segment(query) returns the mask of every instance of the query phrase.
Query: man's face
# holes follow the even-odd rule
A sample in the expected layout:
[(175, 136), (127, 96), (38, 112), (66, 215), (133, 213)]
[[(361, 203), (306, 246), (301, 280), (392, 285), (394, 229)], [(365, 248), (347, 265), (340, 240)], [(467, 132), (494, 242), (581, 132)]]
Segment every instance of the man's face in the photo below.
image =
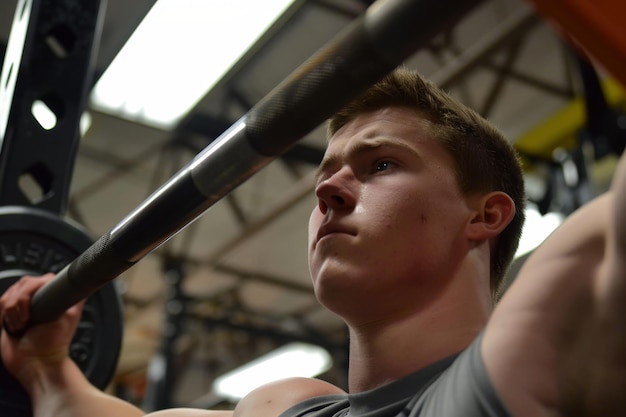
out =
[(378, 305), (388, 302), (402, 308), (403, 300), (419, 302), (416, 298), (430, 296), (454, 274), (468, 246), (464, 231), (472, 212), (458, 188), (452, 158), (429, 134), (422, 121), (413, 110), (402, 108), (387, 108), (362, 115), (340, 129), (331, 139), (319, 172), (316, 189), (318, 204), (313, 210), (309, 223), (309, 266), (317, 297), (329, 308), (341, 315), (348, 299), (367, 304), (374, 299)]

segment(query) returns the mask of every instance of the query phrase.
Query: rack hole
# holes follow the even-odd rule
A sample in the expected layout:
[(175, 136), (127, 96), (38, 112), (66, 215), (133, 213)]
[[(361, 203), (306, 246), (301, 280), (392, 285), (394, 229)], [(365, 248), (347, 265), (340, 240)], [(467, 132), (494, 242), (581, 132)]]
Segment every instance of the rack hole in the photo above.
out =
[(57, 126), (57, 118), (55, 113), (48, 107), (46, 103), (40, 100), (35, 100), (32, 105), (31, 110), (33, 116), (44, 130), (50, 130)]
[(54, 177), (51, 171), (42, 163), (36, 163), (23, 172), (18, 179), (18, 186), (23, 195), (27, 198), (30, 203), (34, 205), (39, 203), (47, 199), (51, 196), (52, 185)]
[(49, 31), (45, 38), (45, 42), (57, 58), (65, 58), (72, 53), (76, 44), (76, 37), (72, 30), (66, 24), (58, 24)]
[(65, 107), (63, 99), (57, 93), (50, 92), (33, 101), (31, 108), (32, 115), (42, 128), (46, 130), (51, 130), (55, 128), (63, 117), (65, 112)]

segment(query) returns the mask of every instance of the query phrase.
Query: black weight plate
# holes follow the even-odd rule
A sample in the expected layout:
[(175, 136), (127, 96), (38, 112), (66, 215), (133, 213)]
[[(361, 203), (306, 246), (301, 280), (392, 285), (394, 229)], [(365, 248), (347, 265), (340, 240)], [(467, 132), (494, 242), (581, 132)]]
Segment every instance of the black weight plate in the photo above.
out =
[[(92, 241), (78, 225), (49, 212), (28, 207), (9, 206), (0, 208), (0, 294), (4, 293), (8, 287), (24, 275), (40, 275), (47, 272), (57, 272), (79, 255), (91, 245)], [(114, 284), (109, 284), (87, 299), (82, 317), (70, 348), (70, 355), (93, 385), (102, 389), (108, 385), (116, 368), (122, 341), (123, 319), (121, 301)], [(0, 414), (4, 417), (31, 416), (30, 399), (19, 383), (0, 365)]]

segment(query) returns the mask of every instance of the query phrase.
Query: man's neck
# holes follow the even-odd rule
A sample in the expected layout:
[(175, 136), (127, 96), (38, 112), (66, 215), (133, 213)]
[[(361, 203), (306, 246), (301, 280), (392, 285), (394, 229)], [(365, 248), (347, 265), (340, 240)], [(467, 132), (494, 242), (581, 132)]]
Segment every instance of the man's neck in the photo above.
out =
[(485, 325), (488, 319), (491, 309), (480, 296), (474, 297), (458, 292), (444, 296), (417, 314), (396, 317), (371, 323), (350, 326), (350, 345), (349, 384), (350, 392), (361, 392), (372, 389), (417, 371), (437, 361), (459, 352), (469, 346)]

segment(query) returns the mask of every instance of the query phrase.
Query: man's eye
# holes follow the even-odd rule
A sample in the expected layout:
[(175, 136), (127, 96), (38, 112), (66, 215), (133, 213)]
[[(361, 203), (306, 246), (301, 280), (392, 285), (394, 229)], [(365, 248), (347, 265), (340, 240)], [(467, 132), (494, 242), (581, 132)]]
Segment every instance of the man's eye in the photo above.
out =
[(394, 163), (390, 161), (379, 161), (381, 162), (377, 162), (375, 166), (375, 171), (378, 172), (384, 171), (394, 166)]

